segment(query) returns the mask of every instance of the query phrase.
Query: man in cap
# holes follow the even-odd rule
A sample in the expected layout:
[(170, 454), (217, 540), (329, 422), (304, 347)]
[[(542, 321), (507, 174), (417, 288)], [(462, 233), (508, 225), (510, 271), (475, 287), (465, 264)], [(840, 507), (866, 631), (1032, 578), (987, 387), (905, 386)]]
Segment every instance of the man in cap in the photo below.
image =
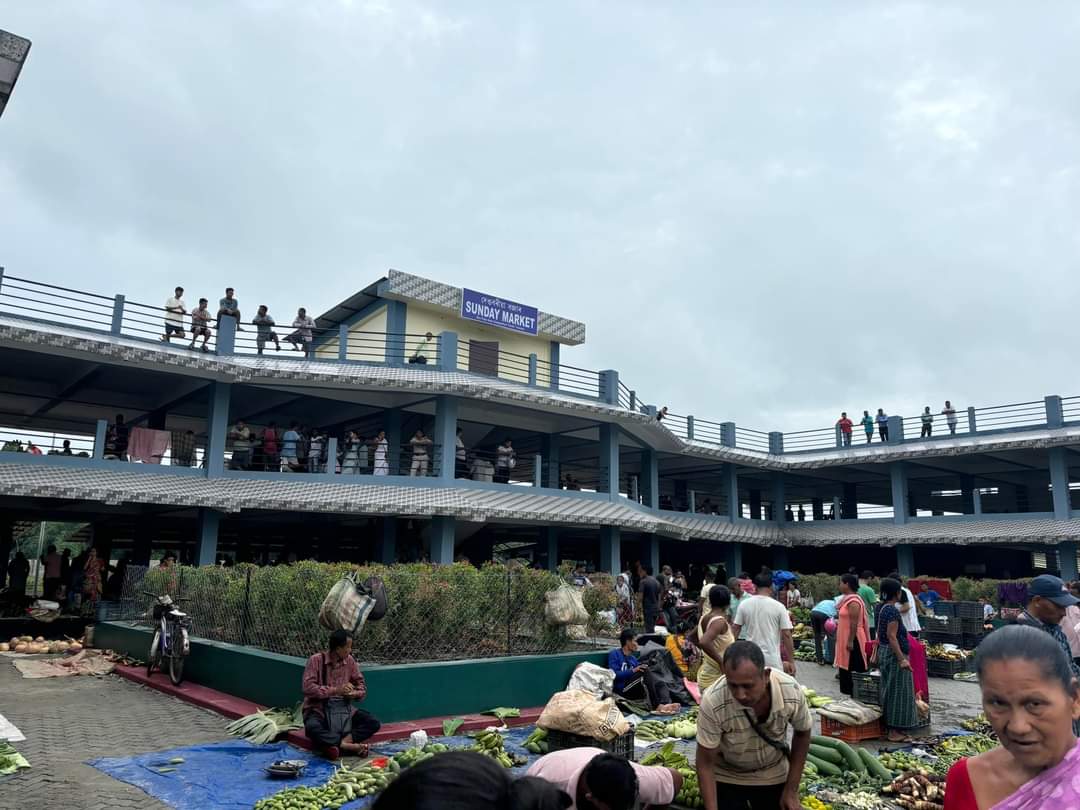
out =
[[(1072, 654), (1068, 639), (1061, 627), (1061, 623), (1069, 607), (1080, 604), (1080, 600), (1070, 593), (1061, 579), (1049, 574), (1035, 577), (1028, 586), (1029, 601), (1026, 610), (1017, 617), (1017, 623), (1041, 629), (1048, 633), (1058, 642), (1071, 664), (1074, 676), (1080, 678), (1080, 668), (1072, 659)], [(1074, 720), (1073, 725), (1074, 734), (1080, 736), (1080, 720)]]

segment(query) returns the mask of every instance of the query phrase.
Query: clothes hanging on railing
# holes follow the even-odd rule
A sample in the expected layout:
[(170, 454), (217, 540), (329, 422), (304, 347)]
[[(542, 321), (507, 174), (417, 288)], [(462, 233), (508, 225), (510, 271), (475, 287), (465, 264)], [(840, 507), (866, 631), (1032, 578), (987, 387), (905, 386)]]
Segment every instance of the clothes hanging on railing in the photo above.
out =
[(167, 431), (137, 427), (131, 429), (128, 443), (127, 454), (131, 460), (149, 464), (160, 464), (162, 459), (167, 453), (171, 440), (171, 434)]

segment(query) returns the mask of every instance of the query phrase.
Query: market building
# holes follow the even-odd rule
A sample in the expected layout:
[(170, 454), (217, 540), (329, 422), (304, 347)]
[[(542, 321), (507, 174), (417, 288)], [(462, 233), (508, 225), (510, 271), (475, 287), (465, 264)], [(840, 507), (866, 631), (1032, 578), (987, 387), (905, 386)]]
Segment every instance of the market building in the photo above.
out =
[[(1075, 580), (1080, 519), (1074, 515), (1073, 490), (1080, 481), (1080, 397), (1048, 396), (1015, 405), (959, 408), (952, 428), (938, 403), (931, 437), (920, 437), (920, 417), (889, 416), (889, 441), (865, 443), (859, 426), (849, 448), (834, 426), (791, 433), (751, 429), (714, 415), (681, 415), (658, 391), (640, 395), (616, 369), (589, 370), (572, 365), (572, 349), (586, 340), (585, 324), (532, 306), (394, 271), (317, 317), (307, 352), (288, 343), (292, 313), (277, 313), (281, 352), (269, 340), (259, 356), (254, 302), (243, 297), (241, 332), (227, 315), (214, 324), (208, 352), (188, 349), (189, 317), (184, 317), (185, 338), (162, 343), (164, 308), (0, 273), (0, 521), (0, 561), (7, 561), (14, 525), (39, 520), (83, 522), (99, 548), (143, 563), (166, 548), (197, 564), (224, 557), (259, 562), (307, 556), (328, 560), (484, 559), (510, 554), (550, 566), (572, 559), (612, 572), (639, 558), (652, 566), (724, 562), (730, 572), (767, 565), (807, 570), (898, 569), (905, 574), (1023, 576), (1044, 568)], [(292, 425), (317, 431), (313, 459), (283, 466), (282, 434)], [(128, 446), (118, 451), (112, 426), (122, 413)], [(255, 439), (237, 444), (237, 422), (252, 426)], [(279, 440), (268, 450), (257, 441), (272, 424)], [(663, 420), (656, 419), (659, 405), (672, 407)], [(411, 443), (420, 430), (432, 443)], [(19, 452), (30, 441), (41, 453)]]

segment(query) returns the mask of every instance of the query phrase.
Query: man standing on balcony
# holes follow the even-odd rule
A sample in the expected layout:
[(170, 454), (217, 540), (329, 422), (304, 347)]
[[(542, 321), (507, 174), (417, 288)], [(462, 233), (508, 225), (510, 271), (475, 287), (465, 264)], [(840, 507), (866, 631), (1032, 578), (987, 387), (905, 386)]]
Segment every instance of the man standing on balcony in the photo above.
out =
[(295, 350), (302, 351), (307, 355), (310, 351), (313, 338), (313, 330), (315, 327), (315, 321), (307, 315), (305, 307), (298, 308), (297, 316), (291, 325), (294, 330), (285, 340), (291, 343)]
[(234, 288), (226, 288), (224, 297), (219, 301), (218, 319), (224, 316), (229, 316), (235, 318), (237, 323), (236, 330), (243, 331), (239, 325), (241, 317), (238, 300), (234, 297)]
[(950, 401), (945, 401), (945, 406), (941, 412), (945, 417), (951, 435), (955, 435), (957, 424), (956, 410), (952, 406)]
[(203, 339), (202, 352), (208, 352), (208, 342), (211, 336), (211, 330), (209, 324), (212, 317), (208, 309), (208, 300), (204, 298), (200, 298), (198, 308), (191, 313), (191, 325), (192, 339), (188, 348), (194, 351), (196, 340), (201, 336)]
[(511, 470), (516, 466), (515, 452), (512, 446), (512, 440), (508, 437), (497, 449), (494, 481), (500, 483), (509, 483)]
[(161, 341), (170, 343), (170, 339), (173, 334), (184, 340), (183, 317), (186, 313), (185, 303), (182, 298), (184, 291), (182, 287), (177, 287), (174, 292), (174, 296), (167, 299), (165, 303), (165, 331)]
[(353, 701), (363, 701), (367, 693), (365, 680), (352, 654), (352, 639), (344, 630), (338, 629), (331, 634), (327, 651), (315, 654), (308, 659), (303, 675), (302, 690), (304, 697), (302, 708), (305, 733), (312, 742), (328, 759), (337, 760), (343, 751), (361, 757), (368, 756), (369, 747), (363, 743), (379, 730), (381, 723), (368, 712), (354, 708)]
[(233, 451), (230, 465), (232, 469), (245, 470), (249, 468), (251, 463), (252, 433), (243, 420), (239, 420), (229, 434), (229, 438), (233, 441)]
[(879, 408), (877, 413), (876, 420), (879, 432), (879, 435), (881, 442), (888, 442), (889, 438), (888, 416), (884, 413), (883, 409)]
[(853, 422), (848, 417), (846, 412), (842, 412), (841, 417), (837, 423), (841, 433), (843, 447), (851, 447), (852, 437)]
[(872, 440), (874, 428), (874, 420), (869, 413), (868, 410), (864, 410), (864, 416), (861, 421), (861, 423), (864, 429), (866, 437), (866, 443), (870, 444)]
[(410, 476), (417, 477), (425, 477), (428, 473), (429, 448), (433, 445), (432, 440), (426, 436), (422, 430), (418, 429), (410, 441), (411, 455), (412, 457), (410, 469)]
[(934, 417), (931, 413), (929, 406), (926, 406), (922, 415), (921, 416), (921, 433), (920, 438), (928, 438), (932, 436), (932, 432)]
[(266, 305), (260, 305), (256, 315), (252, 322), (257, 328), (256, 340), (257, 354), (262, 356), (266, 342), (273, 340), (276, 351), (280, 351), (280, 343), (277, 334), (273, 330), (275, 323), (274, 319), (268, 314), (268, 309)]

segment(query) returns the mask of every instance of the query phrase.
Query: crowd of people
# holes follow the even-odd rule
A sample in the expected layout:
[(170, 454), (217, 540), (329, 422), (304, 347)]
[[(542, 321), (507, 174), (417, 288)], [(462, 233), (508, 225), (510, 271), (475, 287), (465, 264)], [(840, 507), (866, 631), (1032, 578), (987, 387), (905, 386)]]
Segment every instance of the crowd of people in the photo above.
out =
[[(876, 429), (881, 442), (889, 442), (889, 417), (881, 407), (873, 417), (867, 409), (864, 413), (859, 423), (864, 431), (866, 444), (871, 444)], [(843, 412), (836, 423), (844, 447), (851, 447), (855, 423), (848, 416), (847, 412)], [(957, 413), (951, 402), (946, 400), (940, 414), (944, 419), (950, 435), (955, 435), (958, 423)], [(920, 417), (920, 438), (932, 437), (935, 418), (930, 406), (926, 406)]]

